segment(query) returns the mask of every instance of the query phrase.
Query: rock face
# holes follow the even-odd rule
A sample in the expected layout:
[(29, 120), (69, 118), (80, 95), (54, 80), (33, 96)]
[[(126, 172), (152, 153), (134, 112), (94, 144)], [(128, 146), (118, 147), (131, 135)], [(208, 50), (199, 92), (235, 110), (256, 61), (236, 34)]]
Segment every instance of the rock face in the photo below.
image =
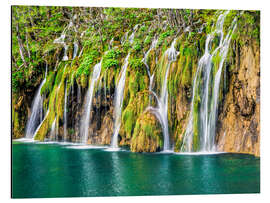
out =
[(218, 120), (217, 145), (219, 151), (233, 152), (250, 153), (259, 156), (260, 154), (260, 85), (260, 72), (259, 61), (260, 59), (259, 48), (257, 44), (253, 43), (254, 44), (247, 45), (241, 48), (238, 47), (239, 51), (239, 55), (236, 56), (236, 65), (230, 73), (229, 91), (225, 97), (225, 101)]

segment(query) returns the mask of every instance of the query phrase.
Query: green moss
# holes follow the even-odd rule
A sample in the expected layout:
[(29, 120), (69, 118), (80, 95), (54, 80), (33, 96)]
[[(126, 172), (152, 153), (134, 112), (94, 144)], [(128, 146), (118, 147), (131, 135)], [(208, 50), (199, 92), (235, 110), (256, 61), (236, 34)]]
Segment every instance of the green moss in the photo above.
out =
[(122, 52), (118, 49), (112, 49), (110, 50), (109, 50), (103, 58), (102, 63), (102, 68), (105, 69), (113, 67), (115, 67), (115, 68), (119, 66), (120, 65), (119, 58), (121, 56)]
[(148, 91), (143, 91), (139, 92), (137, 91), (133, 93), (132, 92), (130, 96), (128, 105), (124, 109), (122, 115), (122, 122), (121, 129), (122, 127), (126, 138), (130, 139), (133, 133), (136, 121), (138, 117), (145, 109), (148, 106), (149, 102), (149, 95)]
[(144, 46), (145, 44), (146, 46), (151, 44), (151, 38), (152, 40), (151, 36), (148, 35), (145, 40), (144, 42)]
[(136, 120), (135, 121), (135, 117), (134, 113), (135, 115), (134, 109), (131, 108), (133, 107), (128, 107), (124, 110), (122, 118), (123, 122), (123, 125), (125, 130), (126, 136), (128, 139), (131, 138), (131, 134), (132, 135)]
[(212, 58), (213, 67), (212, 72), (213, 77), (215, 77), (216, 74), (219, 68), (219, 63), (220, 65), (221, 59), (222, 59), (220, 55), (220, 51), (218, 51)]
[(184, 86), (186, 86), (186, 87), (191, 85), (192, 81), (191, 79), (192, 63), (190, 56), (187, 56), (185, 62), (185, 64), (181, 80), (181, 84)]
[(61, 65), (59, 65), (59, 70), (58, 68), (57, 74), (55, 80), (55, 84), (56, 86), (59, 85), (62, 79), (62, 78), (64, 71), (64, 67)]
[(129, 63), (130, 67), (131, 67), (135, 70), (141, 70), (139, 69), (144, 68), (144, 65), (142, 61), (142, 58), (133, 58), (129, 60)]
[(193, 146), (192, 144), (193, 151), (198, 151), (200, 147), (200, 143), (199, 130), (200, 130), (199, 128), (200, 124), (199, 115), (199, 107), (200, 103), (198, 102), (200, 102), (199, 95), (197, 95), (196, 98), (196, 100), (194, 104), (194, 108), (193, 112), (191, 112), (193, 115)]
[(129, 89), (131, 96), (131, 97), (135, 95), (137, 92), (139, 88), (139, 85), (137, 80), (136, 79), (136, 74), (134, 77), (134, 73), (130, 75), (129, 80)]
[(136, 122), (134, 133), (131, 140), (131, 151), (136, 152), (152, 152), (159, 151), (162, 149), (163, 145), (163, 136), (160, 124), (159, 123), (155, 116), (149, 112), (145, 112), (140, 115)]
[(138, 51), (142, 50), (142, 42), (140, 40), (136, 39), (135, 38), (133, 45), (132, 49), (133, 48), (135, 51), (136, 52), (140, 52)]
[(41, 89), (41, 93), (42, 95), (45, 94), (49, 94), (52, 90), (54, 83), (55, 76), (55, 72), (54, 71), (51, 71), (48, 73), (48, 77), (47, 75), (46, 81)]
[(57, 91), (56, 98), (56, 110), (57, 116), (61, 118), (63, 117), (64, 105), (65, 88), (64, 82), (64, 80), (60, 85)]
[(19, 130), (20, 129), (19, 116), (18, 112), (14, 111), (13, 116), (13, 120), (14, 118), (13, 123), (13, 136), (15, 136), (17, 138), (20, 133)]
[(166, 38), (174, 33), (174, 31), (172, 30), (168, 30), (160, 34), (158, 41), (157, 46), (159, 46), (164, 43), (165, 38)]

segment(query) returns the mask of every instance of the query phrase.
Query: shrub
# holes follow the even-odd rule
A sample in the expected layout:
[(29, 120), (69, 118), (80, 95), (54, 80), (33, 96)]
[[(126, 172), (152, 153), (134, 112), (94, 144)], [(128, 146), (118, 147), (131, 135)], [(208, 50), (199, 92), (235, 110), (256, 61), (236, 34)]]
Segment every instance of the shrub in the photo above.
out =
[(113, 50), (109, 50), (103, 58), (102, 65), (102, 67), (107, 68), (105, 69), (112, 67), (117, 67), (119, 64), (119, 60), (118, 60), (121, 55), (121, 51), (118, 49), (111, 49)]
[(132, 67), (134, 69), (140, 69), (138, 68), (143, 67), (144, 63), (143, 65), (142, 59), (138, 58), (132, 58), (134, 59), (130, 59), (129, 63), (131, 68)]
[(98, 56), (99, 56), (99, 52), (98, 51), (94, 49), (95, 50), (91, 50), (88, 55), (83, 58), (83, 62), (80, 65), (76, 73), (76, 77), (78, 77), (82, 74), (86, 75), (87, 77), (90, 73), (90, 69), (91, 65), (92, 65), (97, 62)]

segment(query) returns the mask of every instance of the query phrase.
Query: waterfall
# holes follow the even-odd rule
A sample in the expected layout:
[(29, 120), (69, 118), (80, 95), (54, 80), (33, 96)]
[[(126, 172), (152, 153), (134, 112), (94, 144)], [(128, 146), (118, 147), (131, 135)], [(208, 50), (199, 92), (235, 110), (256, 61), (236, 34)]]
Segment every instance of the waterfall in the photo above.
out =
[(114, 131), (113, 138), (111, 143), (111, 147), (113, 148), (117, 148), (118, 146), (118, 134), (120, 129), (121, 123), (121, 115), (123, 99), (125, 83), (126, 74), (126, 70), (128, 65), (128, 61), (130, 54), (129, 52), (125, 59), (125, 61), (122, 67), (119, 80), (116, 89), (115, 98), (115, 102), (114, 107), (115, 105), (114, 114)]
[(133, 29), (133, 30), (132, 34), (128, 37), (128, 31), (125, 33), (121, 40), (121, 44), (123, 44), (127, 39), (128, 38), (130, 44), (133, 44), (134, 39), (135, 35), (135, 31), (136, 32), (139, 25), (140, 24), (136, 24)]
[(50, 134), (50, 138), (51, 142), (52, 140), (56, 140), (56, 134), (57, 136), (56, 127), (56, 118), (55, 118), (52, 124)]
[(168, 98), (167, 81), (171, 63), (176, 60), (178, 53), (175, 48), (176, 38), (171, 45), (171, 47), (166, 50), (165, 54), (168, 58), (168, 62), (169, 61), (166, 67), (166, 71), (165, 76), (163, 80), (161, 92), (159, 99), (156, 95), (156, 93), (152, 92), (153, 94), (156, 98), (158, 103), (157, 108), (151, 107), (151, 106), (146, 109), (149, 110), (154, 113), (156, 117), (157, 117), (161, 124), (163, 129), (164, 143), (163, 151), (169, 151), (170, 149), (169, 135), (168, 120)]
[(64, 42), (64, 55), (62, 60), (65, 61), (69, 60), (68, 59), (67, 53), (68, 45), (67, 46)]
[(77, 103), (80, 104), (81, 102), (81, 89), (80, 85), (77, 85), (77, 95), (78, 93), (77, 98)]
[[(118, 148), (118, 134), (120, 129), (121, 123), (121, 119), (122, 107), (124, 92), (125, 85), (126, 71), (128, 65), (128, 61), (130, 54), (129, 52), (125, 59), (124, 63), (121, 69), (120, 76), (116, 89), (115, 93), (114, 110), (114, 129), (113, 136), (111, 142), (111, 147), (114, 149)], [(133, 44), (135, 33), (136, 32), (139, 25), (138, 24), (134, 26), (132, 34), (130, 35), (128, 39), (131, 45), (132, 44)], [(128, 34), (128, 32), (126, 32), (126, 33), (122, 39), (121, 40), (121, 44), (124, 43), (127, 38)]]
[(64, 105), (64, 119), (63, 117), (64, 125), (64, 136), (63, 140), (66, 141), (67, 141), (67, 95), (68, 97), (67, 90), (67, 79), (66, 81), (65, 90)]
[(40, 92), (41, 92), (41, 90), (46, 81), (47, 71), (47, 65), (46, 63), (46, 68), (45, 77), (40, 85), (36, 94), (33, 101), (31, 108), (31, 114), (26, 126), (26, 138), (33, 138), (36, 130), (38, 126), (42, 121), (43, 103), (43, 98)]
[(73, 59), (77, 56), (78, 48), (78, 43), (76, 42), (72, 43), (74, 44), (73, 56), (72, 60)]
[(80, 123), (80, 133), (81, 143), (87, 144), (88, 136), (88, 132), (90, 119), (90, 115), (91, 111), (92, 103), (93, 96), (95, 84), (99, 77), (101, 70), (101, 62), (94, 66), (92, 75), (91, 82), (89, 86), (88, 90), (86, 94), (86, 97), (83, 109), (83, 116)]
[[(218, 98), (220, 81), (222, 70), (223, 64), (227, 55), (229, 44), (231, 39), (231, 35), (234, 31), (236, 27), (236, 20), (234, 20), (225, 38), (223, 32), (223, 26), (225, 18), (229, 11), (226, 11), (219, 16), (216, 25), (215, 29), (212, 33), (208, 34), (206, 41), (204, 54), (199, 61), (198, 66), (193, 83), (192, 99), (191, 104), (191, 108), (187, 126), (184, 136), (181, 151), (186, 151), (190, 152), (194, 149), (192, 147), (194, 140), (194, 114), (198, 113), (199, 115), (198, 119), (200, 119), (199, 133), (200, 145), (200, 151), (207, 151), (205, 152), (215, 151), (215, 134), (216, 116), (218, 108)], [(220, 57), (220, 61), (218, 66), (218, 70), (213, 80), (212, 71), (213, 73), (213, 59), (215, 56)], [(200, 95), (201, 101), (200, 106), (197, 112), (195, 112), (194, 107), (196, 101), (196, 95)], [(215, 50), (211, 52), (211, 47), (214, 40), (217, 36), (219, 40), (219, 45)], [(200, 87), (200, 81), (202, 82)]]
[[(77, 30), (75, 26), (74, 25), (72, 20), (74, 20), (78, 17), (75, 15), (70, 19), (68, 26), (64, 28), (63, 32), (62, 32), (60, 37), (56, 39), (55, 39), (53, 43), (58, 44), (59, 44), (63, 45), (64, 49), (64, 55), (62, 60), (65, 61), (69, 60), (68, 59), (67, 53), (68, 47), (68, 46), (65, 42), (66, 34), (67, 30), (71, 29), (72, 27), (76, 33), (77, 31)], [(77, 42), (74, 42), (74, 48), (73, 55), (73, 59), (75, 58), (77, 54), (78, 46)]]
[(147, 63), (147, 58), (151, 50), (153, 50), (155, 48), (158, 41), (157, 37), (156, 39), (153, 40), (151, 45), (149, 49), (145, 54), (143, 59), (142, 60), (142, 61), (145, 65), (147, 69), (147, 73), (149, 77), (150, 82), (149, 87), (149, 91), (153, 90), (152, 89), (152, 86), (154, 77), (154, 73), (151, 75), (150, 69)]
[(53, 43), (58, 44), (59, 44), (63, 45), (64, 49), (64, 55), (62, 60), (64, 61), (68, 60), (67, 51), (68, 47), (65, 42), (65, 37), (66, 37), (65, 33), (66, 29), (64, 29), (64, 30), (60, 37), (56, 39), (55, 39)]

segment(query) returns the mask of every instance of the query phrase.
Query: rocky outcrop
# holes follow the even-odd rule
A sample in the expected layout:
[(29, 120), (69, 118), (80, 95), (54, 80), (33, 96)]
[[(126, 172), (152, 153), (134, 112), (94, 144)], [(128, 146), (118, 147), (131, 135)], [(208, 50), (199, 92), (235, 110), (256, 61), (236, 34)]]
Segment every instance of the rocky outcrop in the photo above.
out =
[(260, 64), (260, 59), (259, 46), (254, 41), (252, 44), (248, 44), (242, 47), (236, 47), (239, 51), (236, 57), (236, 63), (234, 67), (230, 72), (229, 91), (226, 95), (222, 109), (219, 115), (217, 135), (217, 146), (220, 151), (232, 152), (249, 153), (259, 156), (260, 154)]
[(135, 125), (134, 133), (132, 137), (130, 147), (132, 152), (154, 152), (159, 151), (162, 149), (163, 145), (163, 139), (162, 128), (159, 122), (155, 116), (155, 115), (148, 111), (143, 113), (139, 116), (139, 117), (136, 122), (136, 127)]

